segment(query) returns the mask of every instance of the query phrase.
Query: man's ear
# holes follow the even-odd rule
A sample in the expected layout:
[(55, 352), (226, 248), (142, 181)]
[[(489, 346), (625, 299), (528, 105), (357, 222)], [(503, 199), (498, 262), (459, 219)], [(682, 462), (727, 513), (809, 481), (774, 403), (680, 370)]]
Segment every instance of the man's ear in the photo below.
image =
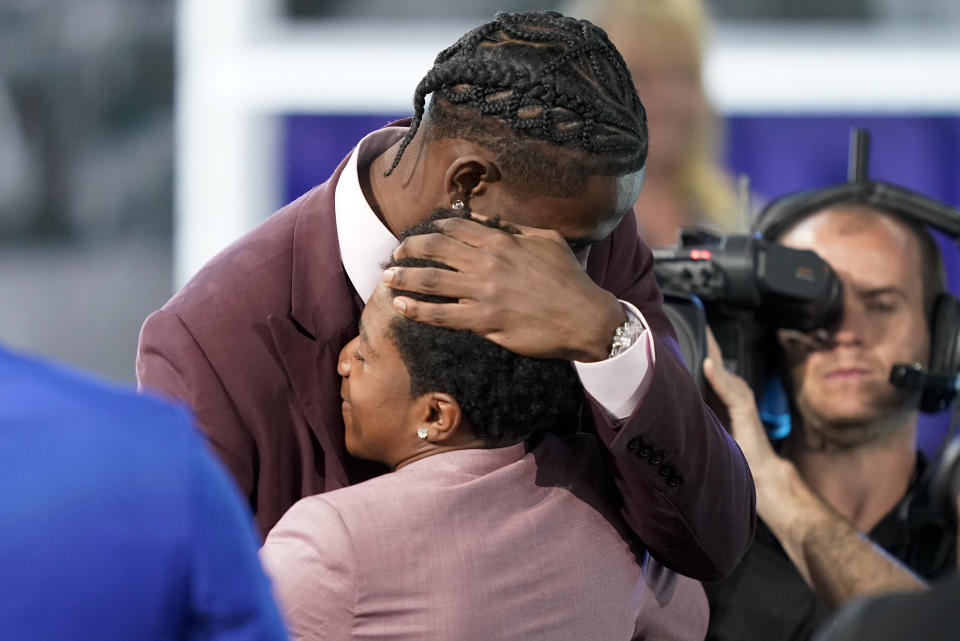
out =
[(492, 184), (499, 182), (502, 178), (501, 170), (493, 157), (482, 153), (473, 153), (459, 156), (449, 165), (444, 176), (444, 186), (450, 202), (461, 200), (468, 205), (471, 198), (484, 195)]
[(429, 392), (421, 397), (418, 428), (426, 428), (427, 432), (426, 440), (435, 444), (450, 444), (459, 434), (463, 421), (462, 410), (457, 400), (449, 394), (440, 392)]

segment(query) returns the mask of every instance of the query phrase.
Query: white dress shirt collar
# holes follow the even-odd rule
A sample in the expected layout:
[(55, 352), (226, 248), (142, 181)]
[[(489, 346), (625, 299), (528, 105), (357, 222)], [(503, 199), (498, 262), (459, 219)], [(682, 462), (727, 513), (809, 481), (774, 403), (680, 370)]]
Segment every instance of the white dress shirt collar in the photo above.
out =
[(360, 184), (358, 168), (367, 166), (378, 155), (390, 147), (406, 133), (407, 127), (387, 127), (368, 134), (358, 143), (342, 172), (335, 191), (336, 226), (342, 262), (351, 284), (364, 301), (369, 300), (381, 278), (382, 270), (380, 266), (400, 243), (374, 212), (364, 197)]

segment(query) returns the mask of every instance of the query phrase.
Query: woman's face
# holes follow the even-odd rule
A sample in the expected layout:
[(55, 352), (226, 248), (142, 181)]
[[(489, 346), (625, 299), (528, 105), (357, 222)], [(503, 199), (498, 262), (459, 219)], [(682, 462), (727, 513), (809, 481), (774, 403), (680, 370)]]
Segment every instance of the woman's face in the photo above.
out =
[(648, 169), (654, 171), (661, 169), (676, 169), (692, 149), (708, 112), (701, 79), (699, 54), (677, 28), (661, 28), (655, 25), (638, 25), (634, 22), (623, 22), (608, 29), (608, 34), (623, 56), (647, 113), (650, 138)]
[(416, 428), (409, 425), (414, 401), (410, 394), (410, 379), (408, 371), (391, 336), (389, 325), (395, 313), (389, 293), (384, 285), (379, 285), (361, 315), (359, 334), (344, 347), (339, 356), (338, 371), (342, 378), (341, 390), (342, 410), (345, 427), (345, 442), (348, 452), (356, 457), (383, 463), (392, 467), (405, 456), (410, 446), (416, 443)]

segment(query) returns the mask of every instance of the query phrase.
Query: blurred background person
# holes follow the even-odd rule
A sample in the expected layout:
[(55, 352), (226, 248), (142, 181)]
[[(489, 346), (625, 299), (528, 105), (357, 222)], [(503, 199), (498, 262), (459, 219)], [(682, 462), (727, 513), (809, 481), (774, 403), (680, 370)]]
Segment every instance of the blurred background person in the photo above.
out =
[(7, 0), (0, 3), (0, 296), (5, 310), (0, 315), (0, 334), (9, 345), (42, 352), (117, 380), (133, 380), (133, 357), (140, 323), (147, 313), (172, 291), (173, 119), (174, 3), (145, 0)]
[(703, 80), (703, 63), (708, 17), (702, 0), (585, 0), (569, 5), (568, 14), (588, 19), (604, 29), (624, 57), (647, 112), (650, 143), (644, 186), (634, 208), (641, 237), (653, 248), (676, 244), (678, 229), (692, 225), (704, 225), (720, 231), (732, 231), (737, 223), (737, 204), (733, 180), (720, 161), (720, 120), (708, 103)]
[(185, 409), (109, 386), (78, 373), (15, 354), (0, 346), (0, 513), (4, 518), (0, 536), (0, 638), (7, 640), (136, 641), (281, 641), (287, 637), (257, 556), (258, 539), (249, 513), (225, 470), (214, 460)]

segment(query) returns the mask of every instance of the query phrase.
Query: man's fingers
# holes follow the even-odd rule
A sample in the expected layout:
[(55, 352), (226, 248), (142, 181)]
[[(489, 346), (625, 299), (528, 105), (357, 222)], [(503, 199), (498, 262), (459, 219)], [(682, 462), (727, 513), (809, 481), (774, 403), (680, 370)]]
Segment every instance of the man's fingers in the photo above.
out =
[[(513, 235), (504, 231), (492, 228), (472, 220), (468, 220), (464, 218), (449, 218), (436, 221), (436, 227), (440, 230), (440, 234), (425, 234), (408, 238), (403, 241), (394, 253), (395, 257), (408, 256), (415, 256), (419, 258), (431, 258), (438, 260), (437, 256), (429, 255), (425, 253), (435, 246), (435, 251), (447, 254), (451, 251), (457, 251), (458, 245), (465, 245), (471, 247), (488, 247), (492, 244), (502, 242)], [(441, 239), (445, 239), (457, 242), (444, 244)], [(426, 248), (420, 243), (426, 243)]]
[(703, 362), (703, 372), (708, 381), (722, 401), (727, 405), (729, 405), (728, 395), (723, 374), (722, 367), (718, 367), (716, 359), (709, 355)]
[(703, 368), (704, 374), (711, 385), (724, 404), (730, 406), (729, 389), (729, 382), (723, 362), (722, 352), (710, 328), (706, 327), (707, 356), (703, 363)]
[(408, 258), (416, 258), (433, 260), (447, 265), (461, 271), (465, 267), (473, 263), (477, 258), (479, 250), (469, 244), (440, 233), (432, 233), (406, 238), (393, 253), (395, 259)]
[(720, 347), (709, 326), (706, 329), (706, 336), (708, 357), (712, 359), (722, 367), (723, 367), (723, 359)]
[(708, 357), (704, 360), (703, 367), (704, 375), (724, 404), (732, 408), (735, 404), (747, 401), (752, 402), (752, 393), (745, 381), (738, 376), (726, 370), (721, 350), (712, 332), (708, 326), (707, 331), (707, 347)]
[(546, 238), (562, 244), (566, 244), (566, 242), (560, 233), (552, 229), (547, 229), (517, 224), (509, 223), (514, 227), (518, 229), (522, 235), (532, 237)]
[(470, 279), (464, 277), (462, 273), (439, 268), (421, 267), (391, 267), (384, 271), (382, 279), (391, 289), (443, 296), (456, 299), (472, 297), (474, 293)]
[(451, 329), (469, 329), (477, 331), (475, 314), (471, 310), (471, 305), (463, 303), (431, 303), (417, 300), (403, 296), (396, 296), (393, 301), (394, 308), (409, 319), (427, 324), (445, 327)]
[(508, 233), (498, 229), (491, 228), (473, 220), (456, 218), (442, 220), (437, 222), (438, 228), (442, 230), (443, 234), (469, 245), (476, 247), (489, 247), (491, 243), (501, 242), (505, 237), (514, 241), (521, 241), (522, 237), (543, 238), (551, 240), (559, 244), (566, 245), (563, 236), (554, 230), (527, 226), (506, 221), (502, 221), (503, 225), (512, 230), (519, 232), (519, 234)]
[(722, 366), (722, 360), (718, 361), (712, 357), (708, 357), (703, 364), (704, 374), (719, 398), (732, 412), (743, 403), (752, 407), (754, 403), (753, 392), (744, 380), (735, 374), (729, 372)]
[(492, 218), (481, 213), (476, 210), (471, 210), (469, 214), (470, 218), (466, 220), (472, 219), (476, 220), (478, 219), (484, 221), (488, 221)]

